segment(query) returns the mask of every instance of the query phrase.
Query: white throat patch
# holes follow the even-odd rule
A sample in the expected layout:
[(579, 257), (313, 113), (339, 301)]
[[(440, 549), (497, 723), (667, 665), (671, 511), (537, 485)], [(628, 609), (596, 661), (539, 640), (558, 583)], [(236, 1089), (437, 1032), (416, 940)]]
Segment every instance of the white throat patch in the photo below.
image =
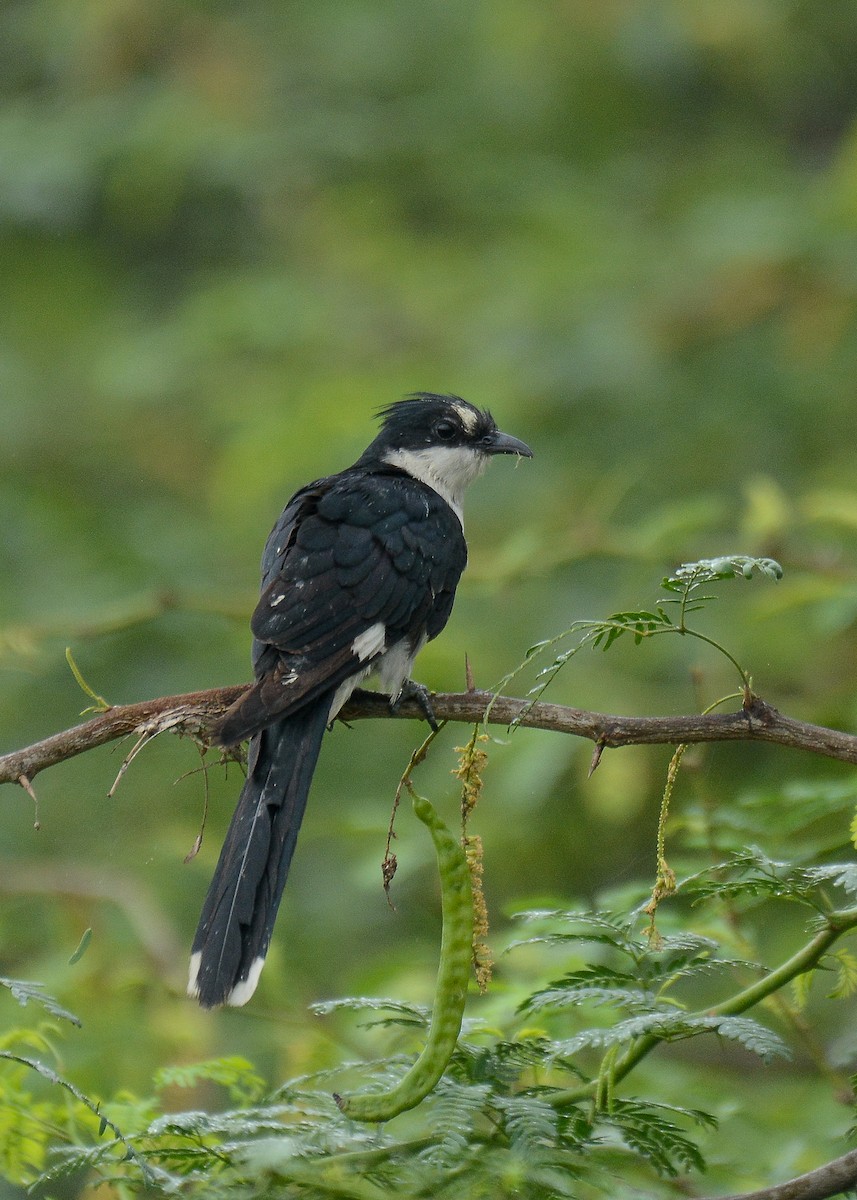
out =
[(489, 457), (479, 450), (466, 446), (436, 446), (419, 450), (400, 449), (388, 451), (384, 456), (384, 461), (426, 484), (442, 496), (456, 514), (463, 527), (463, 496), (466, 489), (484, 470)]

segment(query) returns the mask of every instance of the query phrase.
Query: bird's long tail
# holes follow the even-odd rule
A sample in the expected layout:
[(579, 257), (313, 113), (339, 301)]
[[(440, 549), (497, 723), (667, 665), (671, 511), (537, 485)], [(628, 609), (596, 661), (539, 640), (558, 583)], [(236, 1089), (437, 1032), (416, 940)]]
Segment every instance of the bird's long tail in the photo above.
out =
[(203, 908), (192, 949), (189, 992), (206, 1008), (222, 1004), (243, 1005), (253, 995), (263, 966), (303, 815), (330, 709), (330, 694), (324, 694), (288, 717), (277, 720), (252, 739), (249, 752), (247, 777), (237, 804)]

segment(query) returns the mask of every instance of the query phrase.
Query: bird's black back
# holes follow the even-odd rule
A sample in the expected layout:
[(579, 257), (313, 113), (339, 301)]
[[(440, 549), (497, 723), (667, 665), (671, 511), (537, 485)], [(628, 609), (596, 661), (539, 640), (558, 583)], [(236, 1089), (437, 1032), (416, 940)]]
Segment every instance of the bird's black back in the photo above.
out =
[(387, 647), (404, 639), (413, 648), (439, 634), (449, 618), (456, 588), (468, 556), (460, 520), (439, 493), (395, 467), (380, 465), (353, 467), (302, 488), (289, 502), (268, 538), (262, 561), (262, 592), (250, 625), (254, 635), (253, 660), (258, 684), (223, 732), (222, 741), (248, 736), (274, 717), (293, 710), (366, 668), (378, 654), (362, 660), (353, 653), (354, 640), (379, 623), (385, 627)]

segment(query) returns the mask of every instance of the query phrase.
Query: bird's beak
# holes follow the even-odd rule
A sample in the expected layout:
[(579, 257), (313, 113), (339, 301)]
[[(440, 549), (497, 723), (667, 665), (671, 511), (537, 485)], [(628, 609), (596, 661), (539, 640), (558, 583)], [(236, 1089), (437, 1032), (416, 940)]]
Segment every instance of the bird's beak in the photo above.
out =
[(513, 454), (523, 457), (533, 457), (533, 452), (527, 444), (517, 438), (495, 430), (483, 443), (484, 452), (492, 455), (497, 454)]

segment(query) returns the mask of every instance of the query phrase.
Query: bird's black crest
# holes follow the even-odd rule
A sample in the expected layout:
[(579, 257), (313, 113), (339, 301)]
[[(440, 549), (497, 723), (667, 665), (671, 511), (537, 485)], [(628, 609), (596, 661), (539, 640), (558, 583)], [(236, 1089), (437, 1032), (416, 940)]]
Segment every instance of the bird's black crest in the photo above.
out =
[[(479, 409), (457, 395), (419, 392), (379, 409), (375, 415), (382, 421), (382, 432), (393, 432), (400, 427), (428, 426), (437, 419), (448, 417), (462, 426), (462, 432), (468, 440), (478, 440), (496, 431), (496, 424), (490, 411)], [(469, 414), (469, 419), (462, 420), (463, 414)]]

